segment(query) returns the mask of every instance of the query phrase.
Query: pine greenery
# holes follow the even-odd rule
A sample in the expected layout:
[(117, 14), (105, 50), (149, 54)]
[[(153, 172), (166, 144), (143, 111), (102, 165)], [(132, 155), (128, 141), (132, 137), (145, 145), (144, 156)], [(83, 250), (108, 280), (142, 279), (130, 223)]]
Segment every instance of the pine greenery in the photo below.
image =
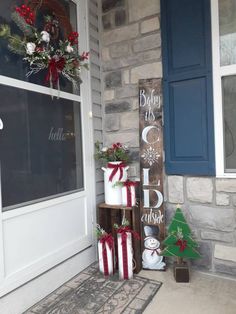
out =
[(12, 18), (12, 19), (19, 28), (23, 33), (26, 37), (33, 38), (35, 33), (33, 27), (32, 27), (28, 24), (26, 22), (24, 18), (20, 16), (17, 12), (13, 12), (11, 16)]
[(6, 38), (10, 36), (11, 32), (10, 31), (10, 27), (7, 25), (0, 25), (0, 37)]
[(20, 37), (21, 36), (15, 35), (11, 37), (9, 37), (9, 39), (8, 46), (9, 50), (16, 54), (23, 55), (25, 55), (25, 46)]

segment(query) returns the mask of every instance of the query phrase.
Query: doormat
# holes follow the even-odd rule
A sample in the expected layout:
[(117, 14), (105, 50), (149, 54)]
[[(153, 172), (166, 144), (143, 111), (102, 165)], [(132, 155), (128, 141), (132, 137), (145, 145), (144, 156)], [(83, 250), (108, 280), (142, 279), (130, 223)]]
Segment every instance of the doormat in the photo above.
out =
[(101, 314), (139, 314), (143, 313), (148, 304), (149, 304), (161, 286), (161, 283), (157, 281), (147, 279), (135, 274), (133, 279), (125, 281), (120, 281), (117, 274), (106, 279), (99, 272), (97, 262), (76, 276), (38, 303), (25, 312), (24, 314), (96, 314), (94, 313)]

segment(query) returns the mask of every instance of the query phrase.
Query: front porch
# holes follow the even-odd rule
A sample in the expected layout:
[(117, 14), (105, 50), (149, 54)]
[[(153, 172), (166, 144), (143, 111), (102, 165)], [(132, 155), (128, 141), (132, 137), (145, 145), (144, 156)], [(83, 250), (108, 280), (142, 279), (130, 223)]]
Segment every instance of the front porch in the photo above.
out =
[[(0, 184), (0, 314), (7, 314), (133, 314), (235, 314), (236, 304), (235, 292), (236, 288), (236, 105), (236, 60), (235, 56), (236, 28), (236, 6), (233, 0), (34, 0), (28, 0), (29, 5), (39, 7), (40, 18), (49, 10), (60, 26), (58, 33), (63, 37), (72, 26), (80, 32), (79, 40), (80, 50), (89, 51), (89, 71), (80, 72), (83, 82), (78, 90), (63, 78), (61, 86), (45, 86), (43, 77), (28, 78), (22, 55), (16, 55), (7, 48), (7, 42), (0, 42), (0, 158), (2, 170)], [(144, 234), (144, 226), (153, 227), (155, 240), (162, 242), (160, 235), (172, 219), (177, 205), (181, 207), (199, 248), (201, 258), (192, 262), (191, 278), (189, 283), (175, 283), (172, 267), (167, 258), (167, 271), (142, 270), (133, 280), (121, 281), (114, 277), (110, 281), (101, 275), (91, 278), (97, 271), (97, 240), (93, 233), (99, 219), (98, 208), (104, 201), (104, 174), (99, 163), (94, 160), (94, 144), (98, 141), (103, 147), (109, 147), (116, 143), (127, 145), (130, 153), (128, 176), (132, 181), (144, 182), (150, 191), (149, 180), (162, 187), (161, 193), (155, 186), (154, 205), (146, 206), (146, 218), (137, 221), (142, 229), (141, 255), (144, 250), (144, 240), (151, 235)], [(142, 157), (140, 134), (140, 80), (158, 80), (159, 121), (164, 135), (160, 153), (153, 148), (156, 157), (151, 161)], [(0, 23), (11, 23), (9, 1), (14, 8), (15, 1), (1, 0)], [(147, 132), (145, 136), (148, 149), (160, 139), (149, 141)], [(149, 220), (153, 212), (157, 215), (154, 222)], [(158, 170), (149, 171), (154, 163)], [(150, 112), (156, 120), (149, 101)], [(61, 8), (65, 16), (60, 20)], [(16, 0), (19, 6), (25, 1)], [(142, 201), (144, 193), (142, 189), (140, 196)], [(151, 117), (147, 113), (145, 122)], [(119, 294), (119, 288), (126, 292)], [(159, 175), (163, 179), (159, 185)]]
[[(105, 278), (101, 276), (97, 281), (92, 281), (92, 286), (89, 282), (93, 273), (97, 272), (97, 264), (94, 265), (86, 269), (24, 313), (25, 314), (76, 314), (115, 313), (136, 314), (140, 313), (149, 314), (167, 314), (171, 313), (192, 314), (234, 314), (236, 306), (235, 294), (236, 284), (236, 280), (228, 277), (221, 276), (213, 276), (206, 273), (193, 270), (191, 276), (191, 283), (179, 284), (173, 281), (173, 274), (170, 268), (167, 272), (143, 271), (136, 278), (150, 279), (152, 284), (154, 281), (163, 283), (155, 294), (154, 286), (142, 286), (141, 291), (138, 286), (134, 287), (134, 282), (131, 287), (128, 280), (121, 290), (120, 283), (116, 278), (112, 285), (108, 283), (109, 291), (106, 289), (107, 283)], [(145, 310), (142, 309), (145, 304)]]

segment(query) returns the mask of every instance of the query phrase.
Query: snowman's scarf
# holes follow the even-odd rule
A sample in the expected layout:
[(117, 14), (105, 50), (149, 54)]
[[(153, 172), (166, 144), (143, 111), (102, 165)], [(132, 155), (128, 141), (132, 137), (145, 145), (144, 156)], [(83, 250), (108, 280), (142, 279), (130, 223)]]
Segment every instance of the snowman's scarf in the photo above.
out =
[(156, 253), (159, 257), (158, 249), (154, 249), (146, 248), (144, 249), (152, 251), (151, 256), (152, 256)]

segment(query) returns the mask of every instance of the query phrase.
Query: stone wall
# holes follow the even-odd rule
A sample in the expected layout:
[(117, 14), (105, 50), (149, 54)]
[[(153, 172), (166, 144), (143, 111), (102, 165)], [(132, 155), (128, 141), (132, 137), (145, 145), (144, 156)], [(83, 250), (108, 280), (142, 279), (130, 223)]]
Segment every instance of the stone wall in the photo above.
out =
[(105, 123), (104, 127), (105, 133), (105, 143), (108, 145), (114, 142), (119, 142), (128, 144), (132, 154), (133, 163), (130, 168), (130, 175), (133, 177), (139, 177), (139, 134), (138, 130), (139, 126), (138, 89), (138, 80), (141, 78), (162, 77), (160, 23), (159, 19), (160, 7), (157, 0), (149, 0), (148, 3), (142, 0), (102, 0), (102, 22), (103, 26), (102, 43), (102, 52), (104, 87), (104, 99)]
[[(138, 80), (145, 78), (162, 77), (160, 19), (160, 6), (158, 0), (102, 0), (102, 22), (103, 26), (102, 37), (102, 61), (104, 88), (103, 98), (104, 102), (104, 139), (106, 146), (118, 141), (127, 144), (131, 147), (133, 163), (129, 172), (132, 177), (139, 177), (139, 143), (138, 88)], [(168, 222), (172, 216), (177, 204), (180, 204), (193, 231), (199, 243), (203, 258), (193, 263), (199, 268), (203, 268), (209, 271), (236, 275), (236, 179), (219, 179), (204, 177), (165, 176), (165, 199), (166, 217)]]
[(169, 221), (177, 204), (181, 204), (187, 220), (191, 226), (195, 236), (198, 241), (203, 258), (193, 263), (197, 266), (215, 272), (229, 273), (231, 275), (236, 275), (236, 185), (236, 179), (220, 179), (204, 177), (194, 177), (168, 176), (166, 187), (166, 200), (165, 204), (167, 217)]

